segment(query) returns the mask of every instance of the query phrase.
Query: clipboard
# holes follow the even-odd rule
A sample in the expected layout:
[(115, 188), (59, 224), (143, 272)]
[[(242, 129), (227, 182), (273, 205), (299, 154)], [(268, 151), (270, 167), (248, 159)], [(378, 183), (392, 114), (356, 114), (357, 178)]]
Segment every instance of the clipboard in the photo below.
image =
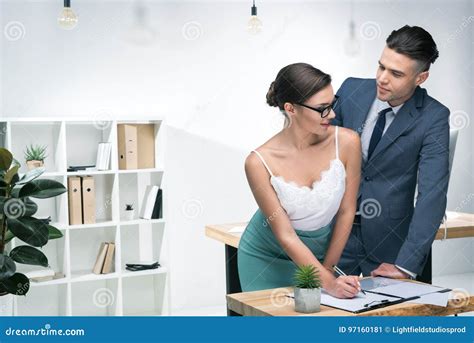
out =
[[(402, 280), (379, 277), (371, 277), (360, 280), (362, 288), (366, 293), (365, 297), (361, 292), (355, 298), (347, 299), (342, 299), (330, 296), (323, 288), (321, 292), (321, 304), (330, 307), (357, 314), (372, 310), (394, 305), (413, 300), (420, 299), (423, 295), (437, 293), (444, 293), (450, 291), (451, 289), (434, 286), (429, 284), (415, 283)], [(288, 296), (294, 298), (293, 293)]]
[[(349, 299), (343, 299), (332, 297), (322, 289), (321, 294), (321, 305), (327, 306), (333, 308), (338, 309), (356, 314), (405, 302), (419, 298), (418, 296), (414, 297), (404, 298), (383, 294), (379, 294), (374, 292), (366, 291), (367, 295)], [(294, 299), (294, 293), (291, 293), (286, 296)]]
[(330, 307), (346, 311), (357, 314), (372, 310), (394, 305), (419, 298), (419, 296), (407, 297), (407, 298), (376, 292), (365, 290), (367, 296), (357, 296), (356, 298), (346, 299), (341, 299), (333, 297), (328, 294), (323, 289), (321, 296), (321, 304)]

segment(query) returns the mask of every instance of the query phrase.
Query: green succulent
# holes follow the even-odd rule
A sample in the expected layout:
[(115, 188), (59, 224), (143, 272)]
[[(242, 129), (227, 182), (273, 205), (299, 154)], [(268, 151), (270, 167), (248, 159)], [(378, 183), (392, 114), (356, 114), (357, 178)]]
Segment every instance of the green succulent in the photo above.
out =
[(26, 161), (30, 161), (35, 160), (42, 161), (47, 157), (46, 152), (46, 150), (47, 146), (36, 145), (30, 144), (30, 146), (27, 146), (25, 153), (24, 151), (24, 156)]
[[(48, 259), (39, 248), (43, 247), (51, 239), (56, 239), (63, 236), (60, 230), (49, 224), (49, 220), (43, 220), (33, 217), (39, 206), (30, 198), (43, 199), (55, 197), (66, 192), (66, 188), (60, 182), (46, 179), (36, 179), (44, 172), (44, 168), (37, 168), (32, 170), (20, 177), (18, 173), (20, 166), (15, 163), (11, 152), (4, 148), (0, 148), (0, 296), (8, 293), (19, 295), (25, 295), (28, 291), (30, 286), (29, 279), (23, 274), (16, 271), (16, 263), (49, 267)], [(7, 252), (6, 245), (15, 237), (19, 240), (14, 248)]]
[(294, 277), (295, 283), (295, 287), (306, 289), (321, 288), (321, 282), (318, 269), (312, 265), (303, 265), (298, 267), (295, 273)]

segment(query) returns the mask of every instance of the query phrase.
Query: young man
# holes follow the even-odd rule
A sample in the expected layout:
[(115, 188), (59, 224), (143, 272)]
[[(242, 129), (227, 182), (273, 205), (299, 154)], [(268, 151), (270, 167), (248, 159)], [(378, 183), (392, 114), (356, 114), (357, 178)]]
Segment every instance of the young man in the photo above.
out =
[[(431, 246), (446, 209), (449, 166), (449, 109), (428, 95), (420, 86), (429, 76), (430, 64), (434, 63), (439, 54), (432, 36), (420, 27), (405, 26), (392, 32), (388, 38), (378, 64), (376, 79), (365, 79), (347, 78), (337, 92), (339, 99), (335, 109), (336, 115), (333, 124), (353, 129), (361, 135), (362, 153), (363, 157), (356, 215), (351, 234), (341, 258), (339, 267), (348, 274), (377, 275), (394, 278), (414, 278), (421, 273), (429, 255)], [(415, 206), (414, 193), (418, 183), (418, 192)]]

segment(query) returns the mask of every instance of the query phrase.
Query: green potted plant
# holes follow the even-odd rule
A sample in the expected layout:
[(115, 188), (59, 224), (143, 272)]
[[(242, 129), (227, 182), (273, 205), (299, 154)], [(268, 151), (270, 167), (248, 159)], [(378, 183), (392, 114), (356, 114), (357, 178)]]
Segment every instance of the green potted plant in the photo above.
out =
[(30, 146), (27, 146), (24, 155), (28, 169), (29, 170), (31, 170), (35, 168), (42, 167), (44, 164), (44, 159), (47, 157), (46, 152), (46, 146), (36, 145), (30, 144)]
[(294, 296), (295, 302), (295, 311), (303, 313), (312, 313), (320, 311), (321, 289), (321, 283), (318, 269), (312, 265), (302, 265), (297, 268), (294, 278), (295, 280)]
[(135, 210), (134, 209), (133, 204), (127, 204), (125, 205), (124, 216), (124, 220), (130, 221), (134, 219)]
[[(45, 179), (36, 179), (44, 172), (44, 168), (38, 168), (30, 171), (20, 177), (18, 173), (20, 166), (13, 158), (12, 154), (6, 149), (0, 147), (0, 314), (4, 314), (11, 301), (13, 295), (24, 295), (28, 292), (30, 285), (29, 279), (22, 273), (17, 272), (17, 263), (49, 267), (48, 259), (39, 248), (47, 244), (48, 240), (63, 237), (62, 233), (56, 228), (50, 225), (45, 221), (33, 217), (39, 208), (31, 198), (43, 199), (54, 197), (66, 192), (66, 188), (57, 181)], [(7, 249), (7, 244), (15, 237), (19, 240), (14, 249)]]

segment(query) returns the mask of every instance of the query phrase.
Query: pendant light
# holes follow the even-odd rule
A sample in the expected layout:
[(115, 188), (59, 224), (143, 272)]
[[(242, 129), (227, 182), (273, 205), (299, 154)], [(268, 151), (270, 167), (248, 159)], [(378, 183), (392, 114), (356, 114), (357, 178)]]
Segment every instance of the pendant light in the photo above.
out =
[(351, 57), (355, 56), (359, 53), (360, 49), (360, 43), (357, 37), (355, 29), (355, 25), (353, 13), (353, 1), (351, 1), (350, 6), (350, 14), (349, 31), (349, 35), (346, 39), (344, 43), (344, 50), (346, 54), (347, 55)]
[(254, 34), (258, 34), (262, 29), (262, 24), (261, 20), (257, 17), (257, 8), (255, 5), (255, 0), (253, 1), (253, 5), (251, 8), (251, 16), (248, 22), (247, 29), (249, 33)]
[(149, 21), (147, 19), (147, 9), (144, 4), (142, 0), (135, 0), (133, 13), (134, 11), (133, 23), (126, 33), (124, 37), (126, 41), (132, 44), (137, 45), (145, 46), (153, 44), (156, 38), (157, 34), (153, 28), (149, 25)]
[(71, 0), (64, 0), (64, 7), (59, 17), (58, 16), (58, 21), (59, 27), (65, 30), (71, 30), (75, 28), (78, 22), (78, 18), (74, 12), (72, 10), (70, 4)]

